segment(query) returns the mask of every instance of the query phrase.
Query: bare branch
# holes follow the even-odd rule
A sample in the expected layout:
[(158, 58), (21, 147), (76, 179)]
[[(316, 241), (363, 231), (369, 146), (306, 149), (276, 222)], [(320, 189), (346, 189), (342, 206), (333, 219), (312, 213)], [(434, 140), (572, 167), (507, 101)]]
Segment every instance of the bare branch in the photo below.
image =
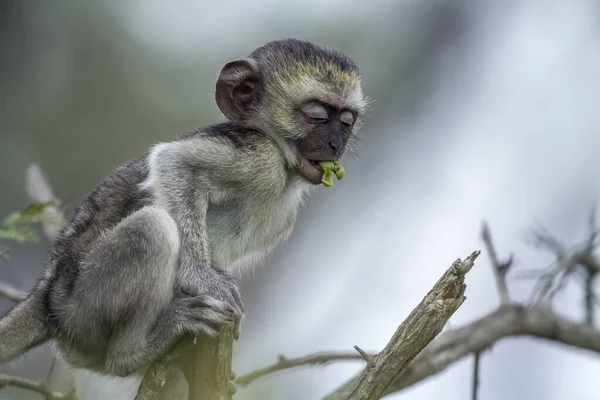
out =
[(541, 307), (526, 308), (519, 305), (506, 305), (473, 323), (461, 328), (443, 333), (420, 353), (408, 367), (400, 374), (387, 393), (397, 392), (440, 372), (462, 358), (471, 354), (484, 351), (499, 340), (508, 337), (524, 335), (543, 338), (575, 347), (600, 353), (600, 332), (587, 324), (577, 324), (557, 316), (548, 309)]
[[(279, 357), (278, 362), (264, 368), (252, 372), (236, 379), (235, 383), (245, 386), (262, 377), (282, 370), (300, 367), (310, 365), (323, 365), (335, 361), (350, 360), (354, 361), (359, 360), (361, 361), (365, 359), (362, 354), (358, 354), (354, 352), (350, 353), (325, 352), (323, 353), (315, 353), (302, 357), (289, 359), (284, 357)], [(369, 357), (373, 357), (373, 355), (365, 354)]]
[(10, 300), (15, 302), (19, 302), (25, 299), (26, 293), (21, 291), (15, 287), (7, 283), (0, 281), (0, 297), (4, 297)]
[[(577, 254), (562, 254), (555, 263), (553, 268), (544, 273), (536, 284), (536, 287), (533, 292), (533, 299), (532, 303), (535, 305), (539, 305), (553, 298), (556, 293), (564, 286), (564, 281), (574, 270), (577, 265)], [(561, 277), (555, 289), (551, 290), (558, 276), (562, 276)]]
[(585, 280), (584, 292), (585, 312), (585, 322), (591, 325), (594, 325), (594, 307), (595, 301), (594, 284), (596, 275), (595, 271), (590, 273), (588, 270), (588, 274)]
[[(589, 279), (593, 281), (595, 275), (600, 272), (600, 262), (594, 253), (595, 249), (597, 234), (597, 230), (595, 226), (595, 214), (592, 212), (589, 223), (589, 236), (582, 247), (581, 245), (574, 249), (568, 250), (561, 244), (546, 230), (542, 232), (538, 230), (534, 234), (539, 247), (545, 248), (551, 250), (556, 255), (556, 260), (552, 268), (547, 269), (540, 277), (533, 292), (533, 304), (538, 305), (544, 302), (551, 301), (556, 294), (565, 286), (567, 278), (580, 266), (584, 268)], [(586, 294), (586, 308), (591, 311), (591, 307), (594, 295), (592, 288), (591, 282), (586, 282), (585, 292)], [(588, 316), (591, 315), (588, 311)]]
[[(415, 358), (399, 375), (386, 393), (388, 394), (400, 391), (440, 372), (459, 360), (471, 354), (481, 353), (502, 339), (517, 336), (530, 336), (543, 338), (575, 347), (600, 353), (600, 333), (587, 324), (576, 324), (557, 316), (546, 308), (538, 307), (528, 308), (515, 304), (500, 307), (492, 313), (464, 327), (442, 333), (421, 352)], [(246, 385), (266, 375), (286, 369), (315, 364), (324, 364), (337, 361), (352, 360), (362, 360), (361, 355), (353, 353), (318, 353), (294, 359), (282, 359), (277, 363), (239, 378), (236, 383)], [(352, 380), (344, 385), (345, 391), (338, 390), (342, 395), (356, 382)]]
[(357, 345), (355, 345), (354, 348), (367, 363), (368, 364), (372, 362), (373, 358), (373, 356), (368, 354), (362, 349)]
[(551, 232), (543, 226), (539, 226), (538, 228), (533, 230), (532, 234), (533, 238), (533, 245), (538, 248), (547, 250), (554, 253), (558, 259), (563, 258), (566, 251), (565, 247), (561, 244), (559, 240), (553, 236)]
[(58, 355), (54, 354), (53, 357), (51, 365), (45, 377), (44, 382), (48, 387), (56, 366), (57, 356)]
[(193, 400), (231, 400), (236, 388), (232, 382), (232, 349), (235, 338), (233, 326), (221, 326), (218, 338), (205, 337), (195, 338), (190, 335), (184, 336), (165, 357), (154, 362), (145, 374), (138, 390), (135, 400), (156, 400), (164, 398), (173, 398), (169, 384), (177, 374), (174, 372), (181, 371), (181, 377), (187, 381), (188, 391), (188, 399)]
[(74, 393), (66, 394), (50, 391), (44, 381), (37, 381), (11, 376), (0, 374), (0, 387), (11, 386), (20, 388), (36, 392), (44, 396), (48, 400), (76, 400), (77, 398)]
[(464, 291), (466, 287), (464, 283), (465, 275), (469, 272), (480, 252), (478, 251), (471, 254), (465, 261), (457, 260), (438, 281), (427, 295), (399, 327), (384, 350), (372, 358), (370, 362), (357, 379), (352, 379), (352, 384), (343, 386), (338, 390), (326, 397), (326, 399), (345, 399), (349, 400), (378, 399), (382, 396), (400, 373), (413, 359), (418, 353), (438, 335), (448, 320), (465, 300)]
[(485, 221), (483, 224), (481, 236), (488, 252), (495, 276), (496, 285), (501, 299), (501, 304), (505, 305), (510, 303), (510, 298), (506, 282), (506, 277), (513, 263), (513, 258), (512, 253), (505, 262), (500, 262), (498, 258), (496, 250), (492, 240), (488, 224)]
[(585, 250), (589, 253), (592, 253), (596, 245), (596, 240), (598, 237), (598, 230), (596, 224), (596, 207), (594, 206), (591, 211), (588, 222), (589, 235)]
[(158, 360), (152, 364), (148, 371), (145, 374), (141, 382), (136, 395), (135, 400), (150, 400), (159, 399), (160, 394), (167, 383), (167, 379), (170, 366), (169, 363), (162, 360)]
[(480, 363), (480, 359), (481, 353), (477, 351), (474, 355), (473, 377), (472, 388), (472, 400), (477, 400), (478, 396), (479, 382), (480, 382), (479, 375), (480, 367), (479, 369)]

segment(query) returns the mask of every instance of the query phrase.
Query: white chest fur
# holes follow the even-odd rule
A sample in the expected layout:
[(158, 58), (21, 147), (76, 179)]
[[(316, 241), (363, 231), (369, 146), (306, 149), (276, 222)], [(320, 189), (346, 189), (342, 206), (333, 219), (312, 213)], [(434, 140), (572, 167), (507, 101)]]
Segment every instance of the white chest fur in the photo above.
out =
[(213, 259), (218, 266), (232, 272), (257, 265), (280, 243), (288, 237), (294, 225), (299, 207), (302, 202), (305, 184), (297, 182), (291, 184), (282, 193), (256, 198), (233, 198), (218, 204), (214, 204), (209, 207), (207, 216), (208, 234)]
[(156, 205), (170, 212), (178, 225), (182, 234), (186, 235), (186, 249), (201, 257), (195, 259), (209, 258), (211, 264), (230, 271), (258, 264), (278, 244), (289, 235), (294, 225), (298, 209), (302, 202), (304, 195), (312, 185), (298, 176), (289, 173), (279, 147), (267, 137), (257, 139), (252, 150), (245, 153), (239, 151), (219, 138), (201, 137), (184, 141), (165, 143), (155, 146), (148, 157), (149, 175), (142, 188), (151, 190)]

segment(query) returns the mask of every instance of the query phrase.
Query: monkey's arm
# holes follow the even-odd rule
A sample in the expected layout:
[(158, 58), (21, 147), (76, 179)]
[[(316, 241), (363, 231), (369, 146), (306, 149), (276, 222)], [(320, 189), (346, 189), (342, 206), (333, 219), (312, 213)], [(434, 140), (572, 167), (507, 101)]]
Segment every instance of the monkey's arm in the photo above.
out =
[[(250, 158), (222, 138), (199, 135), (191, 139), (159, 144), (151, 150), (148, 161), (149, 167), (149, 177), (145, 185), (150, 188), (155, 198), (155, 204), (169, 211), (179, 227), (182, 245), (182, 263), (203, 266), (214, 266), (207, 231), (206, 219), (209, 205), (223, 200), (237, 190), (242, 183), (253, 179), (250, 162), (244, 163), (243, 159)], [(247, 166), (240, 168), (239, 164)]]
[(149, 179), (146, 185), (153, 190), (156, 204), (170, 213), (178, 225), (181, 239), (180, 261), (178, 281), (182, 290), (192, 295), (197, 295), (204, 292), (229, 302), (241, 315), (243, 311), (240, 295), (234, 280), (214, 265), (208, 235), (206, 216), (210, 203), (221, 201), (235, 191), (240, 189), (240, 183), (252, 180), (252, 163), (248, 157), (230, 144), (219, 138), (199, 136), (189, 140), (166, 143), (155, 146), (149, 155)]

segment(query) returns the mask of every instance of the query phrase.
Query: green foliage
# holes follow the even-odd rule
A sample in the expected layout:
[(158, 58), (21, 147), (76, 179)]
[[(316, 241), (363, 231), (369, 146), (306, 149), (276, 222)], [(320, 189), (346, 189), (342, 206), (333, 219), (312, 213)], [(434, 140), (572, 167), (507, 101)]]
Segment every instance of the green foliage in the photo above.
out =
[(318, 163), (323, 171), (322, 179), (321, 181), (325, 187), (329, 187), (333, 186), (332, 173), (336, 173), (335, 174), (338, 180), (344, 179), (345, 172), (344, 167), (336, 161), (322, 161)]
[[(13, 213), (6, 217), (2, 222), (0, 226), (0, 240), (8, 240), (20, 243), (32, 242), (34, 243), (38, 242), (39, 238), (37, 234), (31, 227), (32, 224), (46, 222), (64, 225), (64, 222), (56, 213), (49, 211), (58, 205), (58, 200), (53, 200), (48, 202), (36, 203), (29, 206), (22, 211)], [(0, 248), (0, 258), (6, 258), (7, 253), (6, 249)]]

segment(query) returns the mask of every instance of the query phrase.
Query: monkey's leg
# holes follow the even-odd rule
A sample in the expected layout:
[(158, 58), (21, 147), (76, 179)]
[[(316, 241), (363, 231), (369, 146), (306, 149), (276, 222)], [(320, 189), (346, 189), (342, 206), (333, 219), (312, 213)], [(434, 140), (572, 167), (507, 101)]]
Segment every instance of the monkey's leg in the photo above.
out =
[(207, 295), (200, 295), (193, 297), (182, 297), (173, 300), (160, 316), (144, 338), (140, 338), (140, 326), (147, 326), (147, 322), (141, 313), (134, 319), (111, 341), (106, 354), (106, 368), (108, 372), (120, 376), (128, 376), (145, 367), (164, 354), (175, 343), (176, 339), (186, 332), (208, 335), (213, 337), (217, 335), (219, 326), (224, 323), (233, 323), (233, 310), (224, 302)]
[(167, 212), (155, 207), (146, 207), (132, 214), (99, 239), (85, 258), (76, 281), (72, 297), (73, 303), (71, 323), (76, 324), (75, 331), (77, 339), (88, 342), (88, 349), (105, 351), (104, 360), (105, 372), (120, 376), (128, 376), (146, 366), (163, 354), (179, 335), (187, 331), (210, 333), (221, 323), (230, 321), (225, 303), (205, 295), (185, 298), (174, 298), (174, 287), (179, 254), (179, 236), (176, 224)]

